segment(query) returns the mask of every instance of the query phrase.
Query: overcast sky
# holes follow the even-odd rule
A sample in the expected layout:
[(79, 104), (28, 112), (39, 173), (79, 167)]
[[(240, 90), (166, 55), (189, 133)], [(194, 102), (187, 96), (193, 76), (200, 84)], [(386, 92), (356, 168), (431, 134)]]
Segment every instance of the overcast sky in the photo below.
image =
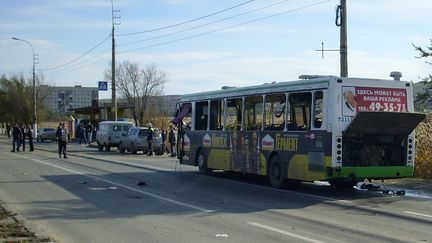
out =
[[(116, 62), (126, 60), (143, 65), (153, 63), (168, 74), (169, 80), (165, 86), (165, 94), (181, 94), (218, 89), (223, 85), (238, 86), (259, 84), (267, 82), (296, 80), (300, 74), (339, 75), (339, 52), (326, 52), (323, 60), (319, 51), (323, 41), (326, 49), (339, 49), (339, 27), (335, 26), (335, 10), (339, 0), (251, 0), (113, 0), (115, 10), (119, 10), (116, 28)], [(36, 70), (44, 75), (46, 82), (58, 86), (69, 86), (78, 85), (96, 87), (98, 81), (103, 80), (103, 71), (111, 66), (111, 0), (1, 0), (0, 5), (0, 74), (31, 76), (32, 55), (30, 46), (24, 42), (12, 40), (12, 36), (32, 42), (39, 59)], [(402, 71), (404, 80), (418, 81), (420, 77), (432, 72), (431, 66), (416, 57), (412, 44), (426, 46), (432, 36), (431, 0), (348, 0), (348, 53), (349, 77), (388, 78), (391, 71)], [(100, 92), (101, 97), (110, 97), (110, 91)]]

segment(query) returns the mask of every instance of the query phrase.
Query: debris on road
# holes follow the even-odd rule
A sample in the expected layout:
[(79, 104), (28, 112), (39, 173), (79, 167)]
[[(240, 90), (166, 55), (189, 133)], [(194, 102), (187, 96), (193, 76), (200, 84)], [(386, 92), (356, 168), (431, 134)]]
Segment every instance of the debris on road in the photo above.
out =
[(384, 189), (379, 185), (375, 185), (371, 183), (363, 183), (359, 186), (356, 186), (359, 188), (363, 190), (366, 190), (380, 192), (384, 194), (394, 195), (403, 196), (405, 195), (405, 190), (398, 190)]
[(148, 185), (147, 184), (147, 183), (143, 181), (139, 181), (137, 184), (137, 186), (141, 186), (140, 187)]

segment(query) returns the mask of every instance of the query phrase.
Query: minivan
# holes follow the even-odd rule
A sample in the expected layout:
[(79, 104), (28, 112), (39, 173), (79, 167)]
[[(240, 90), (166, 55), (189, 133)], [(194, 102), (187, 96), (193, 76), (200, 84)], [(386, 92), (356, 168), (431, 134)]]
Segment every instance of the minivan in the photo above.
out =
[(110, 147), (118, 147), (121, 138), (123, 134), (127, 133), (129, 129), (134, 125), (130, 122), (120, 121), (104, 121), (99, 123), (97, 132), (96, 136), (96, 140), (98, 147), (99, 151), (101, 151), (105, 148), (106, 151), (110, 151)]

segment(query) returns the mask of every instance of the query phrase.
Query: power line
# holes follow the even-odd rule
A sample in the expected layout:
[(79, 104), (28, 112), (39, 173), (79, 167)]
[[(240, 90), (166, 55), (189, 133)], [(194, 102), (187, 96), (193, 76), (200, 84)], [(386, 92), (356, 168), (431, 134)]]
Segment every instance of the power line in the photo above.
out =
[(162, 30), (175, 27), (189, 23), (206, 18), (212, 16), (216, 15), (220, 13), (225, 12), (232, 9), (236, 8), (254, 1), (256, 0), (250, 0), (245, 2), (244, 2), (234, 6), (212, 13), (196, 18), (182, 22), (175, 24), (170, 25), (162, 27), (136, 32), (122, 34), (118, 34), (115, 36), (126, 36), (140, 34)]
[(78, 57), (71, 60), (61, 65), (56, 66), (48, 68), (41, 68), (39, 69), (47, 71), (51, 70), (58, 69), (68, 65), (83, 57), (88, 54), (101, 45), (111, 37), (111, 35), (108, 35), (107, 37), (95, 46), (90, 49)]
[[(106, 49), (99, 53), (82, 61), (78, 63), (76, 63), (68, 67), (65, 67), (58, 70), (50, 71), (47, 73), (53, 75), (51, 74), (57, 75), (57, 73), (64, 73), (69, 72), (72, 67), (72, 70), (77, 70), (73, 67), (79, 66), (91, 60), (96, 58), (97, 57), (107, 53), (107, 52), (111, 50), (111, 48), (107, 49)], [(90, 65), (94, 63), (89, 63), (91, 64), (84, 64), (86, 65)]]
[(136, 51), (150, 48), (169, 44), (185, 40), (194, 38), (199, 37), (221, 31), (234, 28), (240, 26), (260, 21), (278, 16), (289, 13), (316, 6), (320, 5), (333, 0), (325, 0), (318, 2), (314, 3), (293, 9), (288, 10), (275, 14), (255, 19), (237, 24), (218, 29), (201, 33), (189, 36), (168, 41), (155, 44), (146, 46), (139, 48), (132, 49), (121, 52), (119, 53), (124, 53)]
[(101, 58), (91, 63), (82, 65), (75, 68), (74, 68), (67, 70), (59, 71), (59, 73), (48, 74), (47, 76), (54, 77), (67, 73), (73, 71), (81, 69), (89, 66), (100, 62), (109, 58), (111, 56), (107, 56), (102, 58)]
[(130, 42), (119, 45), (120, 46), (125, 46), (132, 45), (138, 43), (147, 41), (161, 38), (170, 36), (188, 31), (200, 28), (206, 26), (221, 22), (231, 19), (246, 15), (255, 12), (278, 5), (289, 1), (291, 0), (284, 0), (275, 3), (258, 8), (245, 12), (221, 19), (207, 23), (188, 28), (173, 32), (156, 36), (148, 38)]

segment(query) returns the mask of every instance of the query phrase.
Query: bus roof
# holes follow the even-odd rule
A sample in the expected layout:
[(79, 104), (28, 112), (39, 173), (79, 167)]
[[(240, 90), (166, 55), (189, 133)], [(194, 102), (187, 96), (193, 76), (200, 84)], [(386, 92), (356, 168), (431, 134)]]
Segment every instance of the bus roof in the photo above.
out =
[(182, 96), (181, 101), (186, 102), (198, 100), (204, 100), (221, 98), (230, 97), (238, 97), (250, 95), (255, 95), (273, 93), (279, 93), (283, 92), (301, 90), (320, 89), (327, 88), (332, 78), (327, 76), (326, 78), (321, 78), (305, 80), (287, 81), (268, 83), (253, 86), (237, 87), (229, 87), (219, 90), (204, 92), (189, 94)]
[(280, 93), (292, 91), (296, 91), (320, 89), (324, 89), (329, 87), (331, 83), (336, 82), (340, 79), (353, 82), (366, 81), (371, 81), (377, 84), (383, 85), (383, 87), (392, 86), (401, 86), (410, 82), (402, 81), (398, 81), (386, 79), (355, 78), (357, 77), (342, 78), (334, 76), (324, 76), (322, 77), (314, 75), (318, 77), (304, 80), (286, 81), (267, 83), (259, 85), (240, 87), (225, 87), (219, 90), (195, 93), (183, 95), (180, 102), (189, 102), (201, 100), (208, 100), (226, 98), (231, 98), (255, 95), (260, 95), (274, 93)]

